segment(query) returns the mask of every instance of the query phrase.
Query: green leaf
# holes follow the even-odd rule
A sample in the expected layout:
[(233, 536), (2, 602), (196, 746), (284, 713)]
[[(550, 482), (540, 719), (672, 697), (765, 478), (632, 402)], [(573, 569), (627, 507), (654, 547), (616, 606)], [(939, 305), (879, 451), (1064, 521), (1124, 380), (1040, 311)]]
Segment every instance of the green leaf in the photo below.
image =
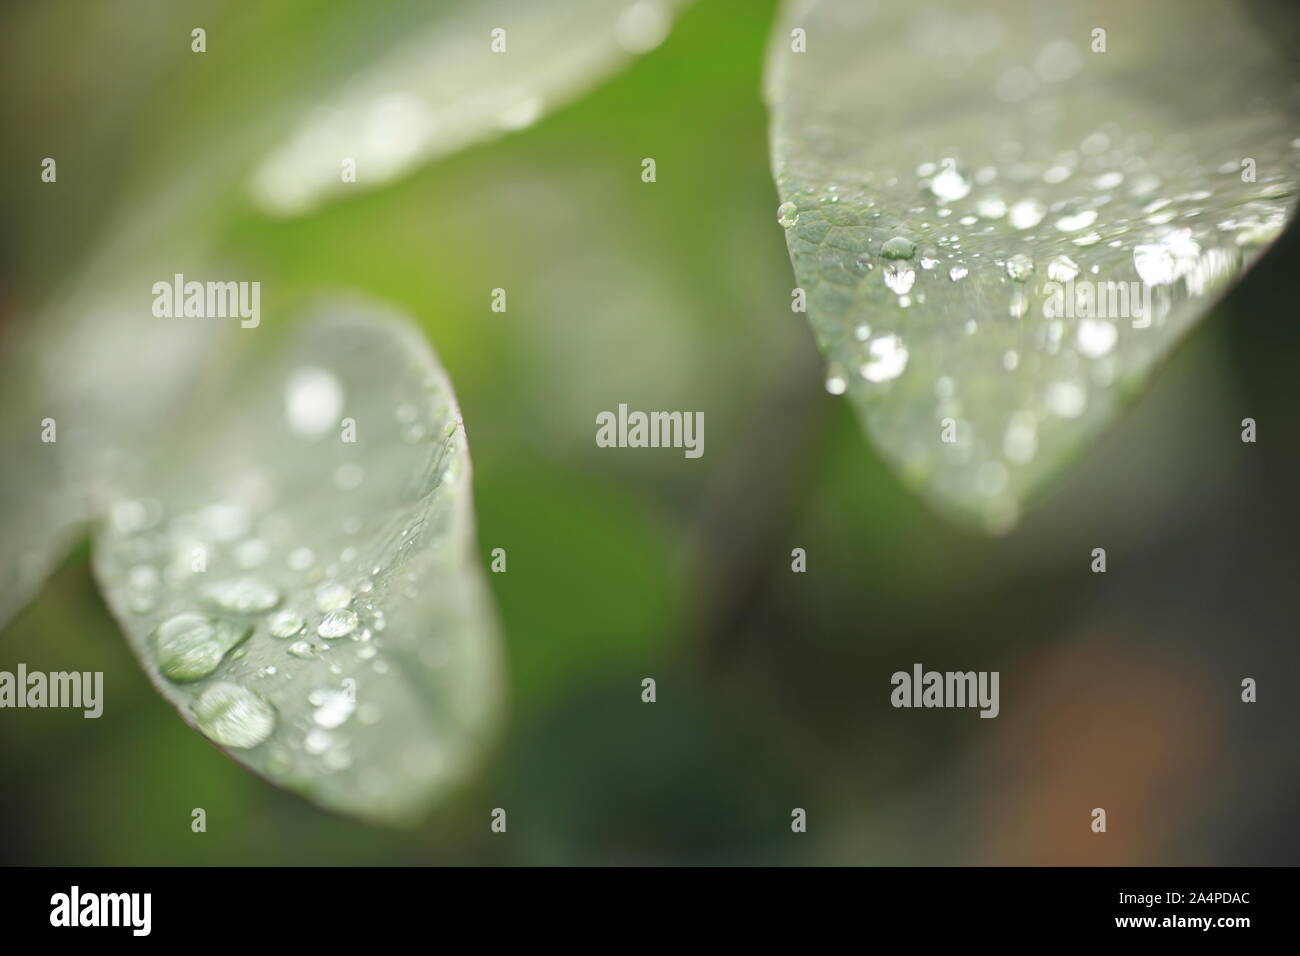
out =
[(1117, 3), (1067, 9), (1035, 2), (874, 4), (806, 0), (789, 4), (772, 40), (767, 71), (773, 163), (789, 250), (816, 338), (829, 363), (828, 390), (848, 395), (880, 452), (939, 510), (997, 533), (1013, 526), (1029, 497), (1116, 415), (1123, 401), (1283, 227), (1294, 208), (1299, 150), (1294, 68), (1242, 9), (1219, 0)]
[(95, 545), (95, 572), (111, 607), (151, 679), (187, 722), (265, 778), (331, 809), (382, 822), (410, 820), (482, 755), (500, 702), (497, 623), (485, 589), (475, 542), (468, 451), (457, 405), (448, 380), (418, 332), (367, 307), (333, 308), (306, 326), (283, 356), (214, 385), (171, 436), (159, 436), (164, 454), (137, 462)]
[[(381, 11), (307, 0), (270, 6), (230, 6), (206, 18), (208, 52), (190, 53), (189, 21), (156, 23), (148, 65), (173, 76), (178, 96), (145, 101), (163, 116), (150, 120), (150, 146), (133, 162), (118, 214), (105, 227), (106, 237), (38, 315), (5, 344), (3, 458), (21, 462), (6, 472), (0, 504), (0, 627), (31, 597), (114, 482), (114, 457), (174, 402), (175, 382), (195, 376), (211, 335), (196, 322), (165, 328), (148, 312), (146, 290), (158, 279), (237, 267), (213, 261), (213, 241), (228, 225), (237, 192), (246, 188), (261, 209), (284, 215), (305, 210), (349, 190), (372, 188), (438, 156), (526, 124), (578, 95), (663, 39), (682, 0), (440, 0), (405, 0)], [(70, 439), (32, 452), (40, 421), (54, 406)], [(50, 229), (46, 188), (28, 219)], [(343, 159), (356, 161), (356, 183), (342, 182)], [(504, 29), (505, 53), (492, 52), (493, 30)], [(284, 36), (292, 35), (292, 56), (286, 55)], [(31, 29), (54, 27), (43, 19)]]
[(71, 492), (58, 439), (61, 415), (53, 403), (41, 404), (28, 388), (31, 376), (27, 370), (13, 370), (22, 383), (6, 382), (0, 413), (4, 421), (0, 442), (5, 467), (0, 468), (0, 591), (0, 629), (33, 596), (72, 543), (84, 516), (80, 501)]
[[(280, 214), (298, 213), (349, 190), (377, 186), (421, 163), (480, 141), (533, 124), (542, 114), (573, 98), (639, 54), (656, 47), (668, 33), (676, 9), (687, 0), (528, 0), (462, 0), (443, 4), (411, 25), (409, 33), (378, 61), (352, 76), (340, 77), (335, 90), (299, 118), (287, 137), (262, 161), (251, 182), (253, 197), (263, 209)], [(344, 160), (352, 161), (351, 179), (345, 179)]]

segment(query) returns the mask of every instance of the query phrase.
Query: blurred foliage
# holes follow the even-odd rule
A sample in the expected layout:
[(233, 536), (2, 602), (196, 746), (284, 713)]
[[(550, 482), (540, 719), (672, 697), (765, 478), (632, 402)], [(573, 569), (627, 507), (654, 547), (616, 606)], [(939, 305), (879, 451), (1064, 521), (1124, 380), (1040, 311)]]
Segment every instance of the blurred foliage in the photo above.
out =
[[(366, 826), (324, 814), (239, 768), (185, 727), (149, 686), (97, 594), (81, 548), (0, 637), (0, 668), (104, 670), (107, 704), (97, 722), (67, 710), (0, 712), (0, 859), (39, 864), (820, 862), (825, 863), (1264, 863), (1290, 860), (1296, 831), (1287, 816), (1298, 704), (1280, 682), (1298, 664), (1287, 598), (1297, 570), (1295, 395), (1289, 357), (1300, 343), (1289, 309), (1296, 245), (1289, 234), (1065, 483), (1008, 538), (988, 541), (944, 524), (901, 487), (865, 444), (847, 406), (824, 393), (812, 336), (788, 305), (793, 278), (775, 213), (759, 78), (774, 5), (770, 0), (699, 0), (662, 46), (600, 89), (528, 129), (299, 219), (267, 221), (238, 199), (211, 196), (214, 257), (264, 285), (259, 346), (269, 348), (298, 304), (325, 287), (361, 289), (417, 317), (456, 384), (474, 457), (480, 546), (508, 548), (509, 573), (488, 576), (502, 612), (511, 679), (510, 729), (484, 774), (440, 806), (415, 833)], [(298, 49), (291, 14), (318, 9), (307, 3), (259, 13), (212, 2), (212, 16), (246, 17), (263, 48), (248, 60), (188, 54), (187, 31), (203, 10), (63, 2), (6, 8), (0, 28), (17, 43), (5, 65), (6, 166), (3, 322), (21, 324), (170, 163), (176, 141), (208, 149), (210, 101), (236, 110), (293, 71), (259, 72)], [(989, 722), (968, 711), (897, 711), (888, 706), (889, 674), (916, 661), (941, 669), (1002, 669), (1002, 716)], [(706, 455), (595, 448), (594, 413), (618, 404), (706, 412)], [(1106, 842), (1084, 842), (1089, 810), (1103, 804), (1111, 816)], [(46, 154), (61, 156), (58, 188), (41, 189), (34, 171)], [(1260, 680), (1260, 704), (1237, 703), (1244, 675)], [(1108, 547), (1110, 573), (1088, 573), (1088, 551)], [(1259, 445), (1237, 440), (1246, 414), (1261, 422)], [(807, 549), (809, 573), (790, 574), (790, 548)], [(509, 833), (489, 833), (490, 810), (508, 809)], [(791, 808), (808, 809), (809, 833), (790, 833)], [(640, 703), (642, 677), (658, 679), (658, 704)], [(489, 311), (491, 288), (508, 289), (509, 312)], [(640, 182), (642, 157), (657, 159), (658, 183)], [(192, 807), (207, 809), (208, 832), (190, 833)]]

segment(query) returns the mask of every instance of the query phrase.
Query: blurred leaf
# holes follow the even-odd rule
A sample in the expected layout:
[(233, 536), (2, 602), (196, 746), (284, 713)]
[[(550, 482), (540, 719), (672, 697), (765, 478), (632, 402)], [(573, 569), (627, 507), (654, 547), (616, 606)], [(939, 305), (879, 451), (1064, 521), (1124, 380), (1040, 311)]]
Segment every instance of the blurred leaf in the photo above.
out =
[[(428, 159), (530, 122), (662, 41), (682, 0), (491, 2), (403, 0), (377, 16), (369, 9), (300, 0), (274, 8), (205, 9), (208, 52), (190, 55), (188, 31), (174, 33), (172, 46), (153, 36), (150, 69), (175, 69), (178, 47), (191, 59), (175, 84), (177, 100), (155, 104), (165, 116), (124, 190), (125, 202), (86, 264), (64, 281), (38, 319), (7, 342), (5, 405), (58, 406), (81, 431), (7, 476), (0, 523), (7, 540), (0, 554), (0, 626), (35, 591), (95, 503), (112, 491), (111, 459), (148, 431), (199, 371), (212, 340), (211, 330), (196, 322), (163, 324), (149, 312), (147, 291), (158, 279), (213, 270), (213, 241), (227, 227), (237, 190), (249, 184), (260, 207), (282, 213), (301, 210), (344, 188), (340, 173), (344, 157), (357, 161), (357, 186), (374, 187)], [(27, 457), (22, 447), (41, 419), (15, 415), (3, 436), (6, 458)], [(37, 369), (20, 391), (10, 388), (17, 368), (31, 362)], [(262, 157), (286, 127), (295, 130), (285, 144)], [(504, 53), (492, 52), (493, 30), (504, 29)], [(50, 186), (33, 200), (43, 210)], [(290, 53), (282, 39), (294, 35)]]
[[(774, 170), (782, 202), (778, 213), (816, 337), (829, 363), (828, 390), (848, 393), (873, 441), (909, 483), (944, 513), (997, 532), (1014, 525), (1024, 501), (1118, 413), (1121, 403), (1281, 229), (1293, 210), (1297, 165), (1295, 70), (1240, 8), (1219, 2), (1107, 3), (1075, 11), (1023, 0), (1004, 0), (980, 6), (935, 0), (905, 6), (800, 0), (789, 4), (770, 46), (767, 82)], [(1170, 24), (1191, 20), (1196, 30), (1170, 30)], [(1098, 294), (1091, 315), (1080, 295)]]
[(417, 332), (366, 307), (333, 308), (306, 328), (282, 357), (212, 391), (208, 407), (188, 417), (161, 457), (129, 478), (131, 497), (115, 503), (95, 553), (96, 575), (137, 656), (160, 691), (192, 725), (264, 777), (329, 808), (376, 820), (411, 819), (478, 758), (499, 705), (497, 627), (477, 562), (466, 442), (451, 385)]
[(29, 393), (30, 371), (14, 369), (14, 378), (5, 383), (4, 401), (0, 406), (0, 440), (5, 466), (0, 469), (0, 579), (0, 629), (33, 596), (70, 545), (82, 518), (81, 509), (73, 497), (65, 492), (64, 465), (58, 442), (58, 414), (52, 403), (44, 406)]
[(337, 78), (335, 91), (297, 122), (290, 136), (261, 163), (251, 184), (254, 198), (262, 208), (285, 215), (302, 211), (356, 186), (343, 179), (345, 159), (354, 162), (352, 182), (365, 187), (377, 186), (423, 162), (484, 139), (531, 125), (545, 112), (570, 99), (635, 55), (655, 48), (669, 32), (675, 9), (686, 0), (526, 0), (456, 0), (440, 4), (432, 15), (422, 17), (384, 57), (354, 76)]

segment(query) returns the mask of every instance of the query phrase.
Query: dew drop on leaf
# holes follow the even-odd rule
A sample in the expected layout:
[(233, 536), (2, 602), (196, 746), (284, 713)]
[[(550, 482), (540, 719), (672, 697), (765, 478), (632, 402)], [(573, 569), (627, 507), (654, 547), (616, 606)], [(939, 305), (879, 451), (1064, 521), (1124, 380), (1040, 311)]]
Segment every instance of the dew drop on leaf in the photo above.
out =
[(346, 608), (342, 608), (329, 611), (322, 620), (318, 628), (318, 633), (321, 637), (332, 640), (348, 636), (355, 631), (358, 624), (358, 618), (355, 612)]
[(194, 703), (193, 713), (201, 731), (214, 741), (224, 746), (242, 748), (252, 748), (266, 740), (274, 729), (275, 717), (273, 708), (259, 695), (239, 685), (231, 683), (218, 683), (206, 689)]
[(172, 681), (187, 682), (202, 679), (216, 670), (227, 653), (245, 639), (252, 630), (249, 626), (189, 612), (175, 615), (159, 625), (154, 635), (159, 670)]

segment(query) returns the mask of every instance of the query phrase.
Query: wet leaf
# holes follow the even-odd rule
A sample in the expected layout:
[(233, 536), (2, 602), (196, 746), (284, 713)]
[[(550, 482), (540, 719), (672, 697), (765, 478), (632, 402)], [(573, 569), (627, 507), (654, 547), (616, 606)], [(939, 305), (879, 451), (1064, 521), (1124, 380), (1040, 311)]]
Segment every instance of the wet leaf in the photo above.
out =
[(1295, 69), (1243, 7), (1219, 2), (1106, 3), (1073, 10), (1022, 0), (978, 5), (930, 0), (904, 5), (801, 0), (789, 4), (772, 40), (767, 75), (773, 162), (789, 250), (816, 338), (828, 361), (827, 388), (850, 398), (880, 452), (939, 510), (994, 532), (1011, 527), (1031, 495), (1110, 421), (1159, 361), (1284, 227), (1294, 208), (1299, 140)]
[(307, 325), (283, 355), (216, 387), (186, 415), (174, 435), (159, 443), (166, 455), (123, 470), (128, 494), (113, 504), (95, 549), (95, 573), (131, 645), (156, 686), (186, 721), (257, 773), (328, 808), (374, 820), (407, 820), (465, 772), (481, 753), (500, 702), (496, 616), (486, 594), (475, 543), (468, 450), (452, 388), (419, 333), (367, 306), (334, 307)]
[[(24, 407), (4, 421), (4, 458), (25, 460), (6, 474), (0, 510), (0, 627), (30, 598), (116, 481), (111, 463), (175, 401), (176, 385), (196, 375), (211, 336), (197, 322), (165, 328), (149, 313), (146, 292), (159, 278), (237, 267), (214, 261), (211, 246), (228, 224), (236, 192), (246, 188), (263, 211), (297, 213), (348, 190), (374, 187), (433, 158), (525, 125), (580, 94), (665, 38), (682, 0), (535, 0), (445, 0), (436, 4), (406, 0), (382, 11), (300, 0), (273, 8), (234, 6), (209, 23), (209, 51), (195, 59), (186, 27), (176, 48), (161, 46), (147, 61), (153, 68), (177, 71), (185, 109), (166, 115), (123, 189), (126, 199), (87, 260), (7, 345), (4, 405)], [(79, 438), (33, 452), (30, 445), (43, 417), (55, 406)], [(343, 182), (343, 159), (355, 161), (355, 183)], [(295, 57), (285, 57), (282, 37), (295, 35)], [(40, 366), (15, 389), (20, 368)], [(497, 28), (505, 52), (492, 52)], [(35, 222), (48, 223), (44, 204)]]

